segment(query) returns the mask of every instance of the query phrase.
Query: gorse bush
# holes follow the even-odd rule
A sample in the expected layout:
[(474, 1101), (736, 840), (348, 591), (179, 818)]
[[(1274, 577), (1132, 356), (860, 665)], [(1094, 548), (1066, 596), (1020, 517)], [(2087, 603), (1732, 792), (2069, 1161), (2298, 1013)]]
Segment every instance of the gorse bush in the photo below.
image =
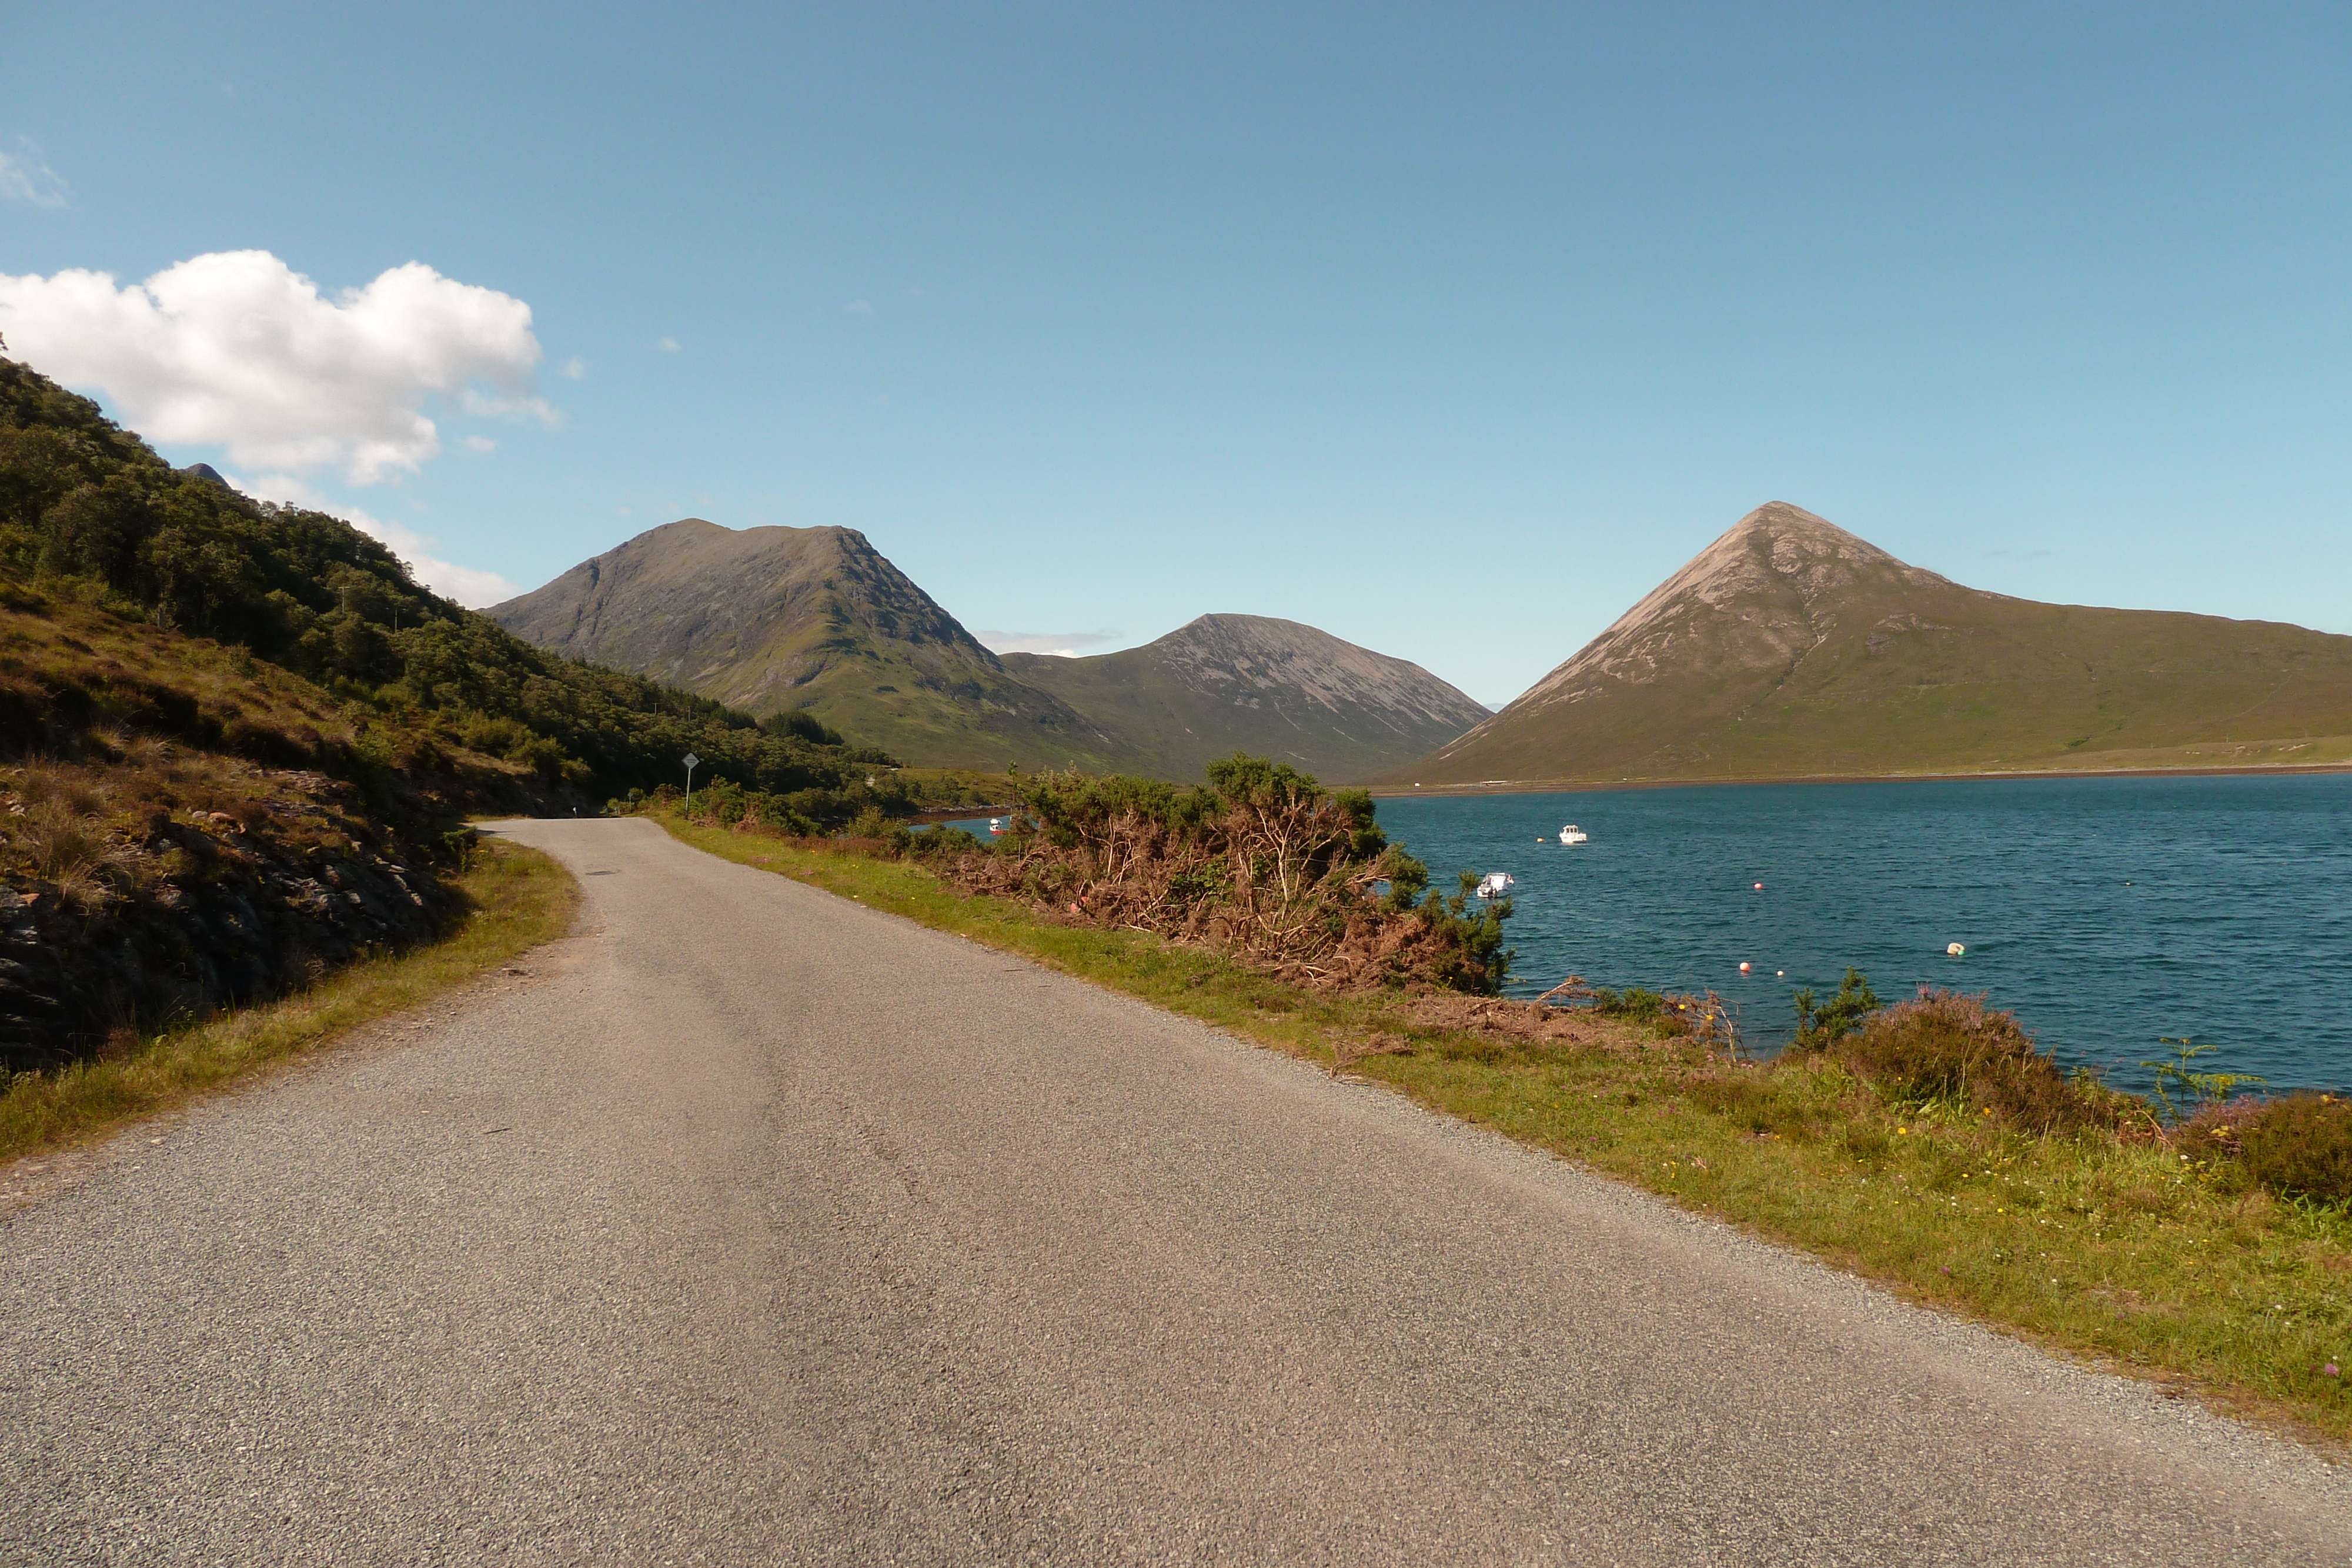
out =
[(1916, 998), (1871, 1015), (1829, 1047), (1832, 1054), (1900, 1100), (1950, 1103), (1995, 1118), (2007, 1126), (2038, 1134), (2068, 1132), (2087, 1126), (2114, 1127), (2136, 1103), (2084, 1077), (2066, 1075), (2011, 1013), (1990, 1009), (1984, 998), (1925, 988)]
[(2300, 1093), (2271, 1098), (2215, 1101), (2207, 1104), (2179, 1128), (2175, 1145), (2192, 1160), (2213, 1164), (2231, 1162), (2250, 1179), (2277, 1193), (2334, 1204), (2352, 1203), (2352, 1101), (2324, 1093)]
[(1473, 907), (1469, 880), (1451, 897), (1431, 890), (1426, 866), (1389, 842), (1363, 790), (1331, 791), (1288, 766), (1239, 755), (1211, 765), (1205, 784), (1186, 789), (1139, 777), (1049, 773), (1023, 780), (1010, 841), (991, 853), (928, 835), (909, 835), (901, 842), (971, 891), (1013, 894), (1087, 920), (1218, 946), (1283, 977), (1326, 988), (1422, 983), (1488, 995), (1499, 988), (1508, 965), (1502, 936), (1507, 899)]
[(1848, 967), (1837, 993), (1826, 1002), (1819, 1002), (1811, 988), (1798, 989), (1791, 1000), (1800, 1024), (1793, 1046), (1799, 1049), (1818, 1049), (1835, 1042), (1859, 1029), (1865, 1019), (1883, 1005), (1859, 969)]

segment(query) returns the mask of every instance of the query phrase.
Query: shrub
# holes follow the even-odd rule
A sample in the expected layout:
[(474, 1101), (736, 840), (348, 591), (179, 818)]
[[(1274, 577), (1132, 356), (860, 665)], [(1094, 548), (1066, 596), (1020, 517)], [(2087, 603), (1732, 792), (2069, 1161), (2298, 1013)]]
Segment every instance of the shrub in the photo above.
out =
[(2069, 1079), (2009, 1012), (1990, 1009), (1983, 998), (1923, 987), (1917, 998), (1885, 1009), (1829, 1049), (1841, 1060), (1901, 1099), (1921, 1102), (1957, 1101), (1979, 1112), (1989, 1111), (2007, 1124), (2037, 1133), (2063, 1132), (2092, 1125), (2115, 1126), (2136, 1103), (2080, 1074)]
[(1799, 1022), (1798, 1033), (1791, 1044), (1800, 1049), (1818, 1049), (1833, 1043), (1854, 1032), (1882, 1003), (1860, 970), (1849, 967), (1837, 992), (1828, 1002), (1816, 1004), (1815, 993), (1809, 988), (1795, 991), (1792, 1000)]
[(2252, 1180), (2282, 1196), (2307, 1197), (2325, 1203), (2352, 1202), (2352, 1102), (2330, 1094), (2305, 1092), (2267, 1099), (2226, 1101), (2208, 1104), (2180, 1127), (2175, 1145), (2191, 1159), (2236, 1162)]
[(1388, 842), (1366, 792), (1328, 790), (1289, 766), (1238, 755), (1210, 765), (1206, 785), (1185, 789), (1149, 778), (1051, 773), (1017, 781), (1020, 809), (998, 853), (964, 853), (947, 872), (968, 891), (1015, 895), (1091, 919), (1222, 947), (1280, 977), (1326, 988), (1430, 983), (1482, 995), (1497, 991), (1511, 956), (1501, 945), (1507, 899), (1471, 908), (1474, 876), (1451, 898), (1430, 889), (1427, 867)]

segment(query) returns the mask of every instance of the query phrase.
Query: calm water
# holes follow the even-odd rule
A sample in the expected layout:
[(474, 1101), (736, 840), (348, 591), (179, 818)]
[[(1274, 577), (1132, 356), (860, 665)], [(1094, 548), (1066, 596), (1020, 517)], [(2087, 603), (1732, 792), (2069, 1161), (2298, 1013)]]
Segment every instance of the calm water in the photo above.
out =
[[(2118, 1085), (2137, 1085), (2163, 1035), (2221, 1042), (2215, 1063), (2269, 1076), (2275, 1086), (2352, 1085), (2352, 775), (1725, 787), (1381, 800), (1378, 816), (1451, 893), (1455, 870), (1507, 871), (1517, 880), (1513, 994), (1532, 996), (1575, 971), (1595, 984), (1717, 992), (1738, 1005), (1745, 1028), (1765, 1046), (1786, 1040), (1796, 987), (1830, 992), (1851, 964), (1890, 1000), (1924, 983), (1988, 993), (2068, 1061), (2108, 1067)], [(1555, 836), (1571, 820), (1591, 835), (1590, 843), (1563, 849)]]

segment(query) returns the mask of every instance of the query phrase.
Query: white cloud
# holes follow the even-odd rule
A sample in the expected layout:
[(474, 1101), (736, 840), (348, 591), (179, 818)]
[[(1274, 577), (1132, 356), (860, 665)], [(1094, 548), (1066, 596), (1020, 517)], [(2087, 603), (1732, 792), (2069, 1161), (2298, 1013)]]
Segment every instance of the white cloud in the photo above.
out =
[(675, 337), (666, 335), (656, 341), (653, 347), (661, 351), (674, 354), (679, 352), (681, 346)]
[(16, 152), (0, 151), (0, 200), (21, 202), (40, 207), (59, 208), (67, 206), (67, 184), (47, 164), (39, 144), (20, 137)]
[(490, 438), (478, 434), (470, 434), (463, 438), (463, 444), (468, 449), (478, 454), (489, 454), (497, 451), (498, 443)]
[(226, 476), (236, 488), (257, 498), (323, 512), (343, 518), (386, 546), (405, 563), (419, 582), (468, 608), (481, 608), (516, 596), (521, 591), (502, 576), (443, 560), (425, 552), (435, 541), (396, 523), (386, 522), (363, 510), (332, 501), (296, 476), (281, 473), (267, 473), (252, 476)]
[(871, 314), (874, 308), (866, 299), (859, 298), (849, 303), (844, 307), (845, 312), (854, 313)]
[(1028, 632), (974, 629), (973, 635), (982, 644), (996, 653), (1026, 653), (1066, 657), (1083, 657), (1087, 652), (1118, 641), (1121, 634), (1115, 631), (1051, 633)]
[(462, 284), (415, 261), (385, 271), (364, 287), (324, 298), (315, 284), (265, 250), (200, 255), (127, 287), (104, 273), (72, 268), (48, 277), (0, 275), (0, 327), (21, 359), (66, 383), (104, 393), (128, 424), (153, 441), (218, 445), (238, 465), (293, 473), (337, 466), (352, 483), (373, 483), (399, 469), (414, 471), (441, 450), (437, 427), (421, 410), (427, 397), (455, 398), (466, 413), (555, 423), (555, 413), (534, 393), (533, 372), (541, 356), (527, 303), (489, 288)]
[(588, 372), (588, 366), (585, 361), (576, 356), (567, 360), (561, 369), (560, 373), (574, 382), (583, 380)]

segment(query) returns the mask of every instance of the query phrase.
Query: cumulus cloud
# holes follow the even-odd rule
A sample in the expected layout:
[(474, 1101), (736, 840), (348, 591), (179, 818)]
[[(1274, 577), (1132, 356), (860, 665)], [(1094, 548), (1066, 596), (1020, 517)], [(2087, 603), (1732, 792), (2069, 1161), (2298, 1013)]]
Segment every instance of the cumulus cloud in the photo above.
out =
[(39, 207), (58, 208), (67, 205), (67, 184), (48, 165), (39, 145), (27, 139), (20, 139), (14, 152), (0, 151), (0, 200), (20, 202)]
[(1066, 657), (1082, 657), (1087, 652), (1118, 641), (1121, 634), (1115, 631), (1047, 633), (975, 629), (972, 635), (993, 653), (1028, 653)]
[(417, 581), (468, 608), (481, 608), (516, 596), (521, 591), (499, 574), (468, 568), (436, 558), (427, 551), (436, 542), (400, 525), (386, 522), (360, 508), (336, 502), (292, 475), (267, 473), (250, 476), (225, 476), (235, 487), (256, 498), (326, 513), (343, 518), (386, 546), (407, 565)]
[(527, 303), (488, 288), (457, 282), (416, 261), (387, 270), (366, 286), (331, 297), (268, 251), (203, 254), (125, 287), (109, 274), (73, 268), (47, 277), (0, 275), (0, 327), (18, 357), (64, 383), (101, 392), (132, 428), (158, 442), (220, 445), (236, 465), (293, 474), (336, 466), (352, 483), (373, 484), (396, 470), (415, 471), (442, 449), (436, 423), (422, 411), (428, 398), (450, 399), (467, 414), (555, 422), (555, 413), (535, 393), (534, 372), (541, 356)]

